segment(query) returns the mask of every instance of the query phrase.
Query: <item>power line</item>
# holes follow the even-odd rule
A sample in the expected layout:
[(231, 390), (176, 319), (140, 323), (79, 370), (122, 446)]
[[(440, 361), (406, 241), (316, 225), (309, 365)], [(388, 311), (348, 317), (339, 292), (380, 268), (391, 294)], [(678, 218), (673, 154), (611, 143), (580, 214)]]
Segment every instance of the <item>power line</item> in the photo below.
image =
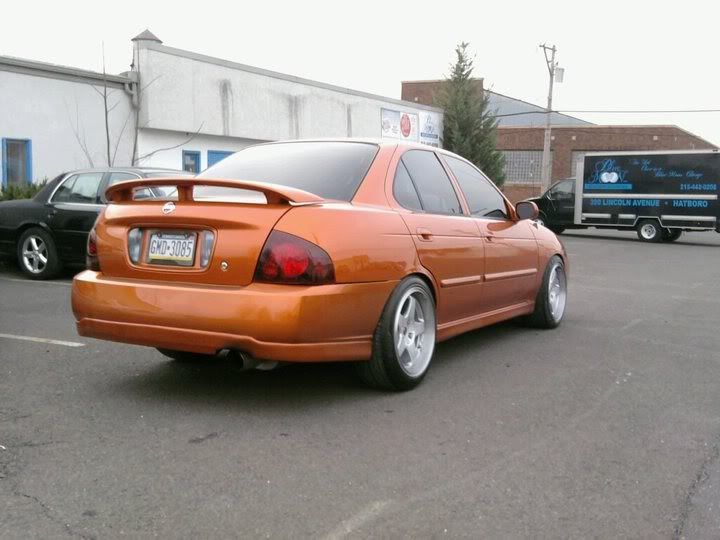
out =
[[(677, 113), (681, 114), (690, 113), (715, 113), (720, 112), (720, 109), (678, 109), (640, 110), (584, 110), (552, 110), (551, 113), (563, 114), (567, 114), (571, 113), (575, 114), (579, 113), (592, 114), (670, 114)], [(534, 114), (543, 115), (548, 113), (544, 110), (529, 111), (492, 115), (497, 118)]]

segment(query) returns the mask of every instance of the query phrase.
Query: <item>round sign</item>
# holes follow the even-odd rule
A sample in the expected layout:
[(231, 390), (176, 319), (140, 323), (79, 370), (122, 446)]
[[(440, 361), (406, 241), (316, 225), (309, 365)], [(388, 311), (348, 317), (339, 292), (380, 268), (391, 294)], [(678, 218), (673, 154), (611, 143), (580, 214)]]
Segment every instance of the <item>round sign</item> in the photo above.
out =
[(400, 125), (402, 135), (406, 138), (410, 136), (411, 130), (411, 124), (409, 116), (407, 114), (403, 114), (401, 118)]

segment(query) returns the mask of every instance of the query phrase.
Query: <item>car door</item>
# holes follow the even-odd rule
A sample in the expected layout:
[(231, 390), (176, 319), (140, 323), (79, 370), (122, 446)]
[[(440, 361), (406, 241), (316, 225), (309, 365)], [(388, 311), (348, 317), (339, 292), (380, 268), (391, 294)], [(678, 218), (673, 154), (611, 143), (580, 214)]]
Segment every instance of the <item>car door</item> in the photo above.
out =
[(563, 225), (573, 224), (574, 220), (575, 192), (575, 184), (574, 180), (565, 180), (555, 184), (548, 192), (548, 197), (553, 207), (553, 217), (552, 222)]
[(485, 312), (500, 310), (521, 304), (529, 299), (533, 299), (537, 282), (538, 264), (538, 245), (531, 228), (535, 225), (529, 220), (514, 220), (507, 202), (493, 183), (478, 169), (467, 161), (444, 154), (443, 158), (459, 185), (484, 243), (485, 260), (484, 281), (482, 296), (482, 305)]
[(440, 289), (437, 301), (438, 325), (476, 315), (478, 311), (484, 269), (483, 244), (473, 220), (463, 211), (460, 201), (451, 181), (434, 152), (413, 149), (405, 152), (397, 163), (393, 183), (393, 195), (397, 203), (407, 211), (401, 213), (415, 244), (421, 264), (430, 271)]
[(86, 248), (87, 236), (104, 204), (100, 204), (99, 189), (104, 177), (104, 172), (83, 172), (70, 175), (57, 188), (48, 202), (48, 224), (55, 237), (59, 255), (61, 259), (71, 262), (80, 262), (84, 260)]

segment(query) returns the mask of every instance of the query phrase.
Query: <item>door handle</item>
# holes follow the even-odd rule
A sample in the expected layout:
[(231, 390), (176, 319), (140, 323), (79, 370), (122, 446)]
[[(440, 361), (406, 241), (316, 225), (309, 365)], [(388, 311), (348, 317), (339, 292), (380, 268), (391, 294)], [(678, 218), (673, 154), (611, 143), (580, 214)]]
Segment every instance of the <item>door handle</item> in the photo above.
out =
[(420, 227), (422, 228), (416, 228), (416, 232), (422, 241), (431, 241), (433, 237), (432, 233), (429, 229)]

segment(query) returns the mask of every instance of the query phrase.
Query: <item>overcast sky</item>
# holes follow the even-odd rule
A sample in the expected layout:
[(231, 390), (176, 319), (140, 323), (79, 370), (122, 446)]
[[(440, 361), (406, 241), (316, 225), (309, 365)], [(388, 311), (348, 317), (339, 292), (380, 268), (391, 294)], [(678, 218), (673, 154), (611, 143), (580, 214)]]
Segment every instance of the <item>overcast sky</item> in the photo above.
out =
[[(577, 1), (412, 1), (376, 0), (316, 2), (310, 1), (223, 2), (211, 0), (189, 2), (148, 0), (90, 1), (27, 1), (3, 3), (0, 54), (96, 70), (101, 69), (101, 48), (104, 41), (107, 70), (113, 73), (129, 70), (132, 37), (149, 27), (166, 45), (390, 97), (400, 97), (400, 80), (435, 79), (447, 74), (456, 43), (468, 40), (475, 55), (475, 76), (484, 77), (488, 88), (544, 106), (547, 94), (547, 73), (539, 43), (557, 44), (559, 64), (566, 69), (564, 83), (556, 86), (554, 108), (560, 110), (669, 109), (720, 108), (718, 53), (720, 3), (716, 0), (671, 2), (636, 0), (589, 2)], [(580, 117), (601, 124), (676, 124), (720, 145), (720, 113), (676, 114), (576, 114)]]

